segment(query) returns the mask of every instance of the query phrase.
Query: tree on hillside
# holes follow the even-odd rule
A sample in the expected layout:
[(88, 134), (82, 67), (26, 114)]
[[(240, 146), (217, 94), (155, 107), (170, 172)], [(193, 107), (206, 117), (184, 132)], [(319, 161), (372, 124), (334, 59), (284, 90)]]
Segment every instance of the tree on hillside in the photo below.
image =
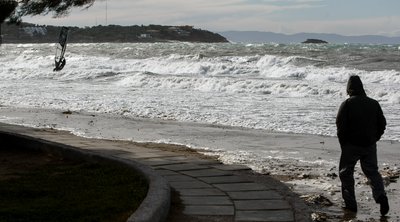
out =
[(21, 22), (21, 17), (29, 15), (45, 15), (51, 13), (56, 17), (64, 16), (68, 14), (70, 9), (74, 7), (83, 7), (87, 8), (93, 5), (96, 0), (17, 0), (0, 0), (0, 24), (7, 19), (12, 23), (17, 23)]

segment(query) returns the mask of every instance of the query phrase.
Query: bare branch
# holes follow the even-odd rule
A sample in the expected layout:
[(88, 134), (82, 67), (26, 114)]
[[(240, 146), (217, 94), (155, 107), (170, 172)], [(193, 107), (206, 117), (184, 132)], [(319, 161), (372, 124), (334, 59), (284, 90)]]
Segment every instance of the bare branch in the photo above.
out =
[[(96, 0), (19, 0), (18, 3), (13, 0), (0, 0), (0, 5), (2, 1), (3, 2), (12, 2), (14, 6), (17, 3), (17, 7), (10, 12), (4, 13), (4, 15), (2, 11), (1, 15), (6, 17), (0, 21), (1, 23), (8, 17), (11, 23), (17, 23), (21, 22), (21, 18), (24, 16), (31, 15), (33, 16), (38, 15), (45, 15), (51, 13), (53, 13), (54, 18), (55, 17), (67, 16), (71, 8), (76, 7), (83, 7), (87, 8), (93, 5)], [(3, 9), (3, 6), (0, 8)]]

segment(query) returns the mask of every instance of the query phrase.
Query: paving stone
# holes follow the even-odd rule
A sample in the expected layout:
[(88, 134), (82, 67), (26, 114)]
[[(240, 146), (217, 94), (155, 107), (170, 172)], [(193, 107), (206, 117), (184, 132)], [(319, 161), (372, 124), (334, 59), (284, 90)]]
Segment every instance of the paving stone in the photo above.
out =
[(178, 174), (180, 175), (169, 175), (163, 176), (170, 182), (185, 182), (194, 181), (198, 181), (198, 180), (192, 177), (184, 175)]
[(199, 179), (207, 183), (214, 184), (234, 183), (238, 183), (251, 182), (250, 180), (243, 177), (241, 177), (233, 175), (225, 175), (227, 176), (211, 177), (199, 177)]
[[(58, 135), (51, 132), (40, 132), (36, 133), (33, 133), (34, 136), (39, 138), (48, 140), (55, 141), (55, 142), (59, 140), (60, 141), (66, 142), (73, 141), (73, 139), (66, 137), (59, 137)], [(27, 134), (30, 135), (30, 133)]]
[(144, 152), (146, 153), (139, 152), (135, 152), (135, 155), (139, 157), (137, 158), (163, 158), (169, 156), (175, 156), (178, 154), (166, 152)]
[(148, 159), (141, 159), (137, 161), (147, 165), (154, 167), (157, 167), (167, 165), (175, 164), (176, 163), (169, 160), (166, 160), (162, 158), (152, 158)]
[(175, 161), (184, 163), (188, 162), (188, 158), (184, 156), (176, 155), (178, 156), (168, 157), (163, 158), (165, 159)]
[(192, 158), (188, 158), (187, 161), (193, 164), (206, 165), (222, 165), (222, 163), (217, 160), (207, 159)]
[(161, 153), (147, 152), (142, 152), (132, 153), (126, 152), (128, 153), (120, 155), (117, 157), (128, 159), (140, 159), (157, 158), (162, 158), (167, 155), (175, 155), (173, 154), (165, 154), (165, 155)]
[(206, 183), (199, 181), (192, 181), (188, 182), (170, 182), (171, 187), (175, 188), (176, 189), (184, 188), (188, 189), (203, 188), (211, 188), (212, 186)]
[(185, 206), (185, 208), (183, 212), (184, 214), (189, 215), (216, 216), (233, 216), (234, 214), (234, 207), (232, 206)]
[(150, 153), (125, 153), (127, 152), (123, 153), (119, 155), (118, 156), (118, 157), (126, 159), (132, 159), (149, 158), (159, 158), (160, 156), (156, 154)]
[(290, 206), (287, 201), (283, 200), (240, 200), (238, 201), (234, 201), (235, 206), (237, 210), (275, 210), (290, 209)]
[(203, 206), (208, 205), (212, 205), (216, 206), (223, 205), (233, 205), (232, 201), (226, 196), (203, 196), (201, 197), (197, 196), (182, 196), (180, 197), (183, 202), (183, 204), (188, 205), (199, 205)]
[(53, 141), (56, 141), (54, 142), (65, 144), (76, 147), (82, 147), (89, 148), (93, 147), (93, 145), (89, 145), (84, 143), (80, 141), (71, 141), (71, 139), (58, 139)]
[(215, 184), (214, 186), (223, 191), (256, 191), (265, 190), (266, 188), (266, 187), (260, 184), (254, 183), (229, 183), (225, 184)]
[(152, 150), (150, 149), (142, 148), (134, 146), (133, 147), (128, 145), (118, 145), (117, 143), (116, 147), (117, 146), (121, 149), (125, 150), (132, 153), (152, 153)]
[(155, 149), (150, 149), (145, 152), (147, 153), (152, 153), (160, 155), (162, 158), (167, 157), (173, 157), (180, 156), (180, 154), (173, 152), (164, 151)]
[[(172, 157), (165, 157), (161, 158), (167, 161), (170, 161), (171, 163), (178, 164), (188, 163), (189, 162), (185, 160), (188, 160), (184, 158), (183, 159), (179, 158), (176, 156)], [(176, 159), (177, 158), (179, 159)]]
[(231, 175), (233, 174), (228, 171), (224, 171), (213, 169), (205, 169), (203, 170), (184, 171), (181, 171), (181, 173), (191, 176), (196, 177), (203, 177), (216, 176), (220, 176)]
[(266, 211), (236, 211), (235, 220), (237, 222), (243, 222), (247, 221), (258, 222), (272, 222), (270, 221), (277, 222), (294, 222), (294, 219), (293, 212), (289, 210), (270, 210)]
[(88, 147), (92, 147), (93, 149), (110, 150), (119, 150), (124, 151), (128, 153), (132, 153), (131, 151), (124, 149), (123, 149), (119, 147), (114, 144), (106, 144), (91, 142), (80, 142), (83, 144), (87, 146)]
[(208, 166), (192, 164), (188, 163), (183, 163), (185, 164), (181, 164), (167, 165), (162, 167), (162, 168), (175, 171), (180, 171), (197, 170), (210, 168)]
[(223, 196), (227, 194), (215, 188), (206, 188), (196, 189), (178, 188), (180, 189), (175, 189), (183, 196)]
[(252, 169), (244, 165), (226, 165), (220, 164), (222, 165), (217, 165), (213, 166), (214, 168), (227, 171), (237, 171), (246, 170), (250, 170)]
[(96, 148), (97, 149), (93, 150), (92, 151), (105, 154), (110, 155), (117, 157), (120, 157), (120, 155), (124, 155), (129, 154), (128, 152), (120, 150), (107, 150), (109, 149), (104, 150), (100, 150)]
[(265, 190), (263, 191), (248, 191), (232, 192), (228, 192), (228, 195), (234, 200), (254, 200), (261, 199), (265, 200), (270, 199), (270, 200), (275, 199), (282, 199), (282, 196), (278, 193), (275, 191), (269, 190)]
[(147, 148), (138, 146), (134, 146), (127, 144), (129, 145), (121, 146), (120, 147), (131, 150), (133, 152), (141, 152), (152, 153), (156, 153), (161, 155), (165, 155), (169, 157), (183, 156), (181, 154), (174, 152), (167, 151), (161, 150), (154, 148), (156, 149)]
[[(90, 152), (104, 154), (106, 154), (106, 156), (113, 156), (118, 157), (118, 155), (122, 155), (122, 154), (126, 153), (126, 151), (120, 150), (110, 150), (94, 149), (90, 148)], [(88, 149), (86, 147), (82, 146), (78, 148), (84, 149)], [(77, 147), (76, 145), (75, 147)]]
[(157, 169), (156, 172), (161, 175), (163, 176), (170, 175), (181, 175), (178, 173), (173, 171), (162, 169)]
[[(138, 147), (134, 147), (129, 149), (133, 150), (131, 151), (137, 152), (137, 151), (149, 153), (157, 153), (161, 155), (164, 153), (169, 155), (174, 154), (176, 155), (177, 153), (166, 151), (156, 149), (142, 148)], [(126, 147), (126, 148), (130, 148), (128, 147), (130, 146)]]

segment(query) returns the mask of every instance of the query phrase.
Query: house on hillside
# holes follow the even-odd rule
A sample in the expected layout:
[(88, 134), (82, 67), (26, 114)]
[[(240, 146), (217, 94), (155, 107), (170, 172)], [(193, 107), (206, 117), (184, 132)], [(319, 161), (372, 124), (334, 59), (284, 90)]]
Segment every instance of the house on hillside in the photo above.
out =
[(20, 28), (20, 30), (21, 34), (25, 34), (31, 36), (29, 37), (38, 36), (45, 36), (47, 34), (47, 30), (46, 27), (40, 26), (27, 26), (29, 27), (24, 27)]
[(138, 38), (141, 39), (150, 39), (153, 37), (149, 34), (147, 33), (143, 33), (139, 35)]
[(185, 37), (190, 36), (192, 28), (194, 27), (192, 26), (173, 26), (168, 28), (168, 31), (171, 32), (178, 34), (180, 36)]

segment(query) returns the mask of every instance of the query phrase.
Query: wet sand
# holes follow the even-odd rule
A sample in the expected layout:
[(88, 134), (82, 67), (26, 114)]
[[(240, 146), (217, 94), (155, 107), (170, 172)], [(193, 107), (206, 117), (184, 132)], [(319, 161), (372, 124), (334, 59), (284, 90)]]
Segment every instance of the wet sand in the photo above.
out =
[(289, 186), (291, 190), (303, 196), (315, 213), (314, 216), (326, 221), (400, 221), (400, 215), (397, 211), (400, 207), (400, 187), (398, 179), (400, 164), (399, 143), (395, 142), (385, 141), (378, 143), (378, 158), (381, 173), (385, 178), (391, 210), (386, 218), (381, 218), (379, 212), (379, 205), (374, 203), (370, 188), (358, 165), (355, 173), (357, 198), (359, 205), (359, 213), (353, 217), (348, 218), (341, 209), (342, 204), (337, 166), (340, 154), (340, 149), (336, 138), (322, 136), (279, 133), (261, 130), (203, 124), (177, 122), (172, 120), (163, 120), (133, 119), (121, 116), (117, 117), (103, 114), (96, 114), (77, 112), (69, 112), (58, 110), (47, 110), (0, 107), (0, 121), (6, 123), (61, 130), (66, 130), (85, 137), (148, 142), (147, 146), (154, 146), (154, 142), (167, 149), (174, 149), (175, 151), (191, 153), (190, 147), (208, 158), (216, 158), (224, 163), (245, 164), (257, 172), (270, 175), (282, 181)]

